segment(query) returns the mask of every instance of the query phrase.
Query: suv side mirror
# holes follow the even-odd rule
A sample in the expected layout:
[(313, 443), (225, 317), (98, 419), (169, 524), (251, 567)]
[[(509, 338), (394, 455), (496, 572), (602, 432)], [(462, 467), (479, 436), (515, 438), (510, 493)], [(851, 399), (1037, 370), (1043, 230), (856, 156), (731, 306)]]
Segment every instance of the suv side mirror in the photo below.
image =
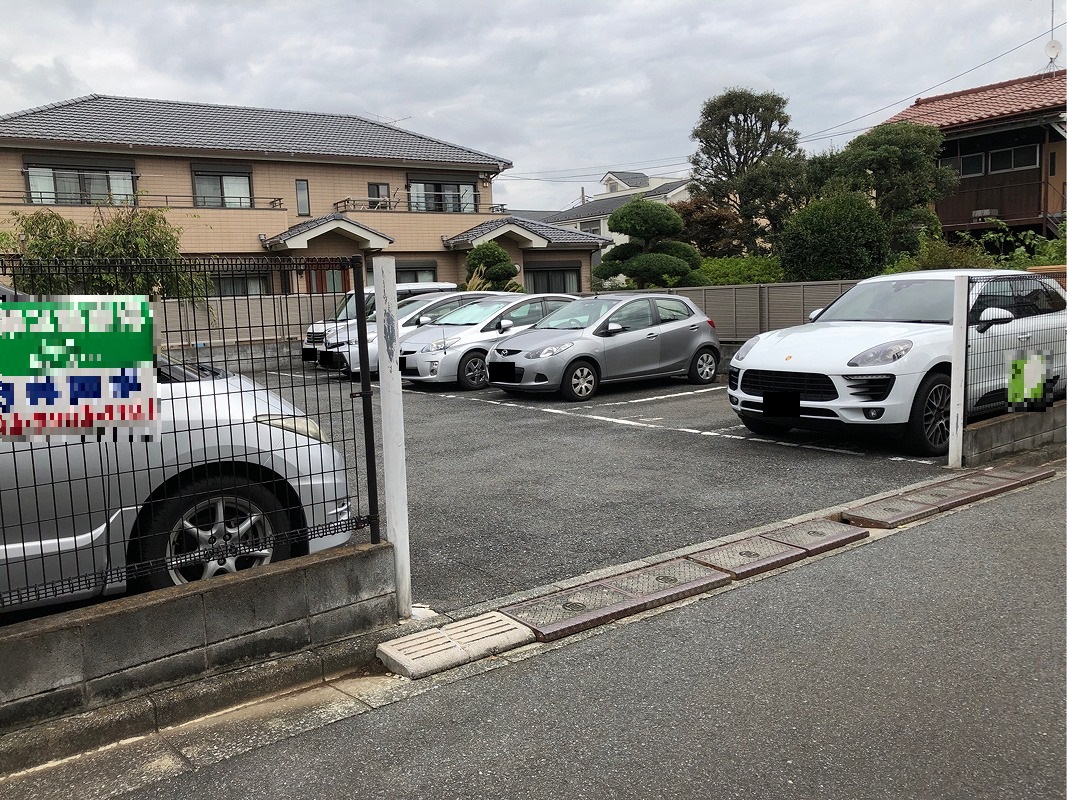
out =
[(818, 308), (810, 313), (808, 317), (809, 322), (814, 322), (818, 317), (824, 310), (824, 308)]
[(1015, 316), (1009, 311), (1005, 309), (997, 307), (990, 307), (982, 311), (978, 321), (977, 330), (978, 333), (983, 333), (993, 326), (999, 324), (1003, 324), (1014, 320)]

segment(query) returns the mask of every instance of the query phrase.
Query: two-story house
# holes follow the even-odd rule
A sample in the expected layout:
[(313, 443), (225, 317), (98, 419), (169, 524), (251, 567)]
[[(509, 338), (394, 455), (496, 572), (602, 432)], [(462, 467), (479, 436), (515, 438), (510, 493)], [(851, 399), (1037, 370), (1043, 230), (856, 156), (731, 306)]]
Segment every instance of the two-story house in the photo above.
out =
[[(589, 290), (591, 255), (610, 242), (604, 238), (514, 216), (493, 201), (493, 179), (512, 164), (506, 159), (355, 116), (93, 95), (0, 116), (0, 219), (46, 207), (80, 223), (89, 221), (99, 205), (129, 204), (165, 208), (169, 220), (181, 229), (181, 250), (191, 256), (221, 256), (215, 283), (219, 294), (318, 293), (348, 290), (348, 272), (315, 268), (315, 259), (381, 252), (396, 257), (397, 281), (466, 281), (465, 252), (490, 239), (504, 247), (521, 270), (519, 279), (531, 290), (551, 284), (575, 291)], [(286, 256), (310, 259), (299, 272), (258, 271), (251, 256)]]
[(1064, 215), (1067, 186), (1065, 179), (1067, 147), (1067, 116), (1064, 103), (1067, 96), (1067, 70), (1058, 70), (937, 96), (917, 99), (914, 104), (891, 118), (887, 122), (906, 121), (939, 127), (944, 137), (941, 164), (955, 169), (961, 178), (956, 191), (936, 204), (937, 214), (946, 232), (973, 230), (991, 227), (990, 218), (999, 220), (1014, 230), (1031, 230), (1046, 236), (1055, 236)]
[(639, 196), (650, 201), (670, 203), (688, 199), (690, 179), (651, 177), (643, 173), (616, 171), (605, 173), (600, 182), (606, 190), (595, 195), (590, 200), (572, 208), (544, 217), (546, 223), (572, 228), (588, 234), (610, 237), (612, 246), (629, 241), (629, 236), (610, 232), (607, 227), (607, 221), (611, 214), (621, 206)]

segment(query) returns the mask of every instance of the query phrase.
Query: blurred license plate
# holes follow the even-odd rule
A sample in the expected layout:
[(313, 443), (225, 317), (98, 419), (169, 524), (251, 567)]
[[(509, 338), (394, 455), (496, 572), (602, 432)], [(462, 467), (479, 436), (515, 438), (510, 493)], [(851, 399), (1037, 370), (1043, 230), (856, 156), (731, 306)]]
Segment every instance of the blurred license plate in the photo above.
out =
[(487, 364), (489, 381), (510, 382), (515, 382), (515, 364), (511, 362), (491, 362)]
[(407, 357), (403, 356), (399, 356), (399, 368), (402, 372), (407, 369)]

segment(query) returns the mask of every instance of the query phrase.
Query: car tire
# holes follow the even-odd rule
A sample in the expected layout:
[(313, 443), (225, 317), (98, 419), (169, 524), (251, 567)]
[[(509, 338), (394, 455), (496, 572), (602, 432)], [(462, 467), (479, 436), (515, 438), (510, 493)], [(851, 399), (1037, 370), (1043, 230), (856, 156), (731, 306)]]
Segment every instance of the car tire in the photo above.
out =
[(576, 361), (567, 367), (563, 374), (560, 386), (560, 392), (566, 400), (573, 402), (582, 402), (591, 399), (596, 393), (599, 383), (599, 379), (595, 367), (589, 361)]
[(688, 374), (688, 381), (692, 384), (705, 385), (715, 381), (718, 365), (718, 355), (712, 347), (702, 347), (695, 354), (689, 367)]
[(488, 387), (488, 378), (484, 352), (478, 351), (473, 351), (464, 355), (459, 362), (457, 372), (457, 382), (459, 387), (464, 390), (474, 390)]
[(746, 416), (742, 416), (741, 420), (745, 427), (754, 434), (772, 436), (783, 435), (787, 433), (791, 430), (790, 426), (772, 423)]
[[(129, 572), (138, 573), (138, 564), (151, 563), (153, 568), (129, 581), (135, 591), (164, 588), (283, 560), (289, 557), (292, 548), (288, 541), (275, 542), (274, 537), (288, 533), (291, 527), (285, 508), (276, 495), (265, 486), (230, 477), (201, 478), (179, 488), (175, 495), (155, 501), (148, 520), (131, 550)], [(167, 565), (166, 560), (207, 547), (224, 546), (226, 542), (235, 540), (247, 544), (263, 543), (250, 552), (232, 554), (208, 561), (195, 561), (182, 565)]]
[(951, 396), (949, 375), (939, 372), (932, 372), (925, 377), (918, 387), (914, 398), (905, 436), (905, 444), (908, 450), (917, 455), (932, 456), (942, 456), (948, 453), (949, 441)]

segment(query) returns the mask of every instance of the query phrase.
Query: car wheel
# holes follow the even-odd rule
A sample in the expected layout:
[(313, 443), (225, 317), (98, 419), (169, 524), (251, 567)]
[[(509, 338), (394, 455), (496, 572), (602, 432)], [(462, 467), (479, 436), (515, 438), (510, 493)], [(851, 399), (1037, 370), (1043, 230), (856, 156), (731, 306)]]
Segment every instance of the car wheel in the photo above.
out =
[(741, 419), (746, 428), (758, 435), (767, 435), (772, 436), (785, 434), (791, 429), (789, 426), (767, 422), (759, 419), (755, 419), (747, 416), (742, 416)]
[(580, 402), (588, 400), (593, 397), (597, 389), (599, 381), (595, 368), (587, 361), (577, 361), (569, 366), (564, 372), (560, 387), (561, 394), (568, 400), (574, 402)]
[(485, 360), (485, 353), (474, 351), (464, 355), (461, 359), (458, 366), (457, 382), (460, 388), (466, 390), (485, 388), (488, 384), (487, 370)]
[(711, 347), (703, 347), (695, 354), (688, 370), (688, 381), (693, 384), (710, 384), (715, 380), (718, 364), (717, 354)]
[[(288, 531), (291, 527), (284, 507), (277, 497), (265, 487), (226, 477), (200, 479), (182, 487), (176, 496), (156, 501), (147, 524), (131, 553), (134, 562), (161, 562), (158, 569), (129, 581), (135, 590), (163, 588), (237, 571), (287, 558), (291, 550), (289, 542), (274, 542), (275, 537)], [(211, 560), (195, 557), (194, 552), (211, 549), (217, 556)], [(136, 563), (129, 565), (135, 571)]]
[(905, 437), (905, 444), (914, 454), (939, 456), (948, 453), (950, 422), (950, 404), (951, 394), (949, 377), (943, 373), (935, 372), (927, 375), (920, 384), (913, 401), (912, 408)]

